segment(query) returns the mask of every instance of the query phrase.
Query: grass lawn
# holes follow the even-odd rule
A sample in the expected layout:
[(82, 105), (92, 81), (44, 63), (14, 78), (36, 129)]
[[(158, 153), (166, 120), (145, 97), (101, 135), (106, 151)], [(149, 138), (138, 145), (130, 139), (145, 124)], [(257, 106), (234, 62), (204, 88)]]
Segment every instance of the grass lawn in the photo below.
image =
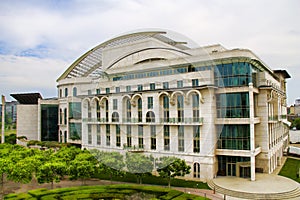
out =
[(297, 172), (299, 171), (300, 165), (300, 160), (291, 158), (287, 158), (287, 159), (279, 174), (279, 175), (287, 177), (294, 180), (298, 182), (300, 182), (300, 178), (298, 177), (297, 176)]
[(203, 200), (208, 198), (201, 197), (194, 195), (185, 193), (175, 190), (153, 186), (129, 185), (123, 184), (125, 185), (93, 186), (84, 186), (65, 188), (61, 188), (57, 189), (49, 190), (43, 188), (41, 189), (31, 190), (26, 193), (14, 194), (5, 195), (4, 199), (10, 199), (34, 200), (36, 199), (47, 200), (66, 199), (64, 200), (83, 199), (91, 199), (89, 200), (104, 199), (149, 199), (156, 200), (154, 199), (177, 200)]

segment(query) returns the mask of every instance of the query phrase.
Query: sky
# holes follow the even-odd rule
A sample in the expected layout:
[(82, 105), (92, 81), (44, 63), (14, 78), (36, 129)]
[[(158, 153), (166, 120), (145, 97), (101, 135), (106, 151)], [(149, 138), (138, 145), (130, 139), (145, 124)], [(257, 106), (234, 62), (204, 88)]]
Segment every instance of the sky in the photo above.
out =
[(288, 100), (288, 105), (294, 104), (295, 99), (300, 97), (299, 85), (300, 75), (300, 0), (176, 0), (42, 0), (0, 0), (0, 94), (5, 95), (7, 100), (13, 100), (10, 93), (40, 92), (44, 98), (57, 96), (56, 79), (80, 56), (95, 46), (124, 33), (132, 31), (150, 28), (155, 28), (174, 31), (183, 35), (190, 39), (200, 46), (220, 44), (229, 49), (238, 48), (250, 49), (272, 69), (286, 69), (292, 78), (287, 80)]

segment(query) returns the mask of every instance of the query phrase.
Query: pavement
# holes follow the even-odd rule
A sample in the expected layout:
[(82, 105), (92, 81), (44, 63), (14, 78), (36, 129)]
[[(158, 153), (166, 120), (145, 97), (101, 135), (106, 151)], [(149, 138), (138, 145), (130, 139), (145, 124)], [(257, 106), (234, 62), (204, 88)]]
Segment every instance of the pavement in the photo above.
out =
[[(222, 189), (234, 192), (241, 193), (249, 194), (253, 194), (253, 199), (255, 196), (254, 194), (262, 194), (271, 195), (275, 197), (280, 194), (288, 194), (300, 187), (300, 184), (288, 178), (281, 176), (273, 174), (264, 174), (256, 173), (256, 180), (252, 181), (248, 179), (236, 177), (228, 177), (230, 176), (222, 177), (218, 177), (212, 180), (214, 184), (218, 187), (222, 188)], [(239, 198), (231, 197), (227, 196), (226, 199), (229, 200), (240, 199), (244, 198)], [(300, 199), (300, 196), (295, 198), (290, 199)]]

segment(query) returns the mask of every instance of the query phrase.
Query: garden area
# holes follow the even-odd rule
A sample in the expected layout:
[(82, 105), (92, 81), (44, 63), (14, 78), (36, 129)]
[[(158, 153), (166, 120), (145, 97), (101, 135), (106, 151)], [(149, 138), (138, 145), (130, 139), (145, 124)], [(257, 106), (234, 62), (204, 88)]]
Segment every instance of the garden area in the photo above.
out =
[(288, 157), (286, 161), (279, 174), (280, 175), (291, 179), (295, 181), (300, 183), (300, 160), (296, 158), (292, 158)]
[[(82, 150), (73, 146), (64, 145), (48, 142), (40, 143), (33, 141), (27, 143), (29, 146), (42, 148), (43, 150), (16, 145), (8, 144), (0, 144), (0, 159), (1, 195), (9, 195), (4, 198), (20, 198), (17, 194), (8, 194), (19, 190), (12, 187), (7, 187), (13, 183), (16, 185), (25, 184), (32, 186), (27, 193), (22, 193), (20, 199), (23, 195), (31, 199), (36, 199), (31, 194), (42, 193), (50, 194), (53, 188), (60, 194), (64, 193), (64, 197), (55, 196), (61, 199), (73, 199), (68, 197), (74, 193), (70, 192), (65, 194), (65, 191), (71, 191), (72, 189), (59, 190), (56, 186), (60, 181), (80, 182), (82, 186), (87, 199), (114, 199), (108, 196), (104, 198), (105, 194), (111, 194), (116, 190), (112, 190), (107, 185), (98, 191), (104, 191), (103, 196), (95, 192), (92, 186), (89, 190), (86, 183), (92, 179), (114, 181), (141, 184), (141, 183), (155, 185), (186, 187), (202, 189), (209, 189), (206, 183), (194, 181), (188, 181), (176, 178), (190, 173), (190, 168), (184, 161), (174, 157), (163, 157), (159, 159), (154, 159), (153, 157), (138, 153), (128, 153), (125, 155), (115, 152), (103, 152), (96, 150)], [(119, 194), (124, 199), (131, 195), (146, 195), (150, 192), (136, 191), (130, 188)], [(171, 198), (161, 198), (161, 196), (167, 195), (169, 192), (160, 192), (161, 195), (155, 194), (151, 199), (155, 198), (162, 199), (184, 199), (185, 194), (176, 195)], [(45, 189), (39, 189), (31, 191), (31, 189), (43, 187), (43, 184)], [(156, 177), (151, 173), (155, 170)], [(79, 185), (76, 190), (81, 190)], [(53, 193), (51, 199), (55, 199)], [(194, 197), (188, 197), (188, 199), (194, 199)], [(71, 187), (68, 185), (60, 187)], [(140, 188), (135, 185), (134, 188)], [(36, 198), (41, 200), (41, 197)]]
[(130, 200), (135, 199), (139, 200), (144, 199), (149, 199), (153, 200), (157, 199), (168, 200), (201, 200), (206, 198), (190, 194), (184, 193), (180, 191), (154, 186), (129, 185), (123, 184), (125, 185), (117, 185), (95, 186), (84, 186), (64, 188), (49, 190), (43, 188), (41, 189), (31, 190), (25, 193), (14, 194), (10, 194), (5, 197), (5, 199), (15, 199), (32, 200), (36, 199), (45, 200), (55, 200), (59, 199), (62, 200), (85, 199), (96, 200), (101, 199), (110, 200), (115, 199), (119, 199)]

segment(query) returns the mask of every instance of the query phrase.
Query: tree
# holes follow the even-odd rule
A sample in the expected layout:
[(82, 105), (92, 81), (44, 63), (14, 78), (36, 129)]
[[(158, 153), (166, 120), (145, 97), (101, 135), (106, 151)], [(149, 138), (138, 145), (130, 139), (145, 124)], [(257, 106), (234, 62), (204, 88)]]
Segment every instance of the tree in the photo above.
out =
[(77, 155), (83, 151), (79, 148), (73, 146), (71, 147), (64, 147), (60, 149), (54, 154), (53, 155), (54, 158), (60, 159), (64, 161), (68, 164), (73, 160), (74, 160)]
[(142, 154), (138, 153), (126, 153), (126, 164), (128, 172), (135, 174), (137, 177), (137, 182), (141, 184), (142, 182), (142, 177), (147, 174), (151, 173), (153, 169), (153, 159)]
[(40, 166), (39, 167), (37, 171), (36, 178), (37, 176), (38, 183), (51, 183), (51, 187), (53, 190), (54, 180), (56, 183), (59, 182), (67, 173), (66, 167), (67, 169), (67, 167), (65, 163), (57, 160), (53, 160), (49, 162), (47, 162), (45, 163)]
[(162, 157), (158, 160), (161, 161), (157, 164), (158, 168), (157, 170), (160, 176), (168, 179), (168, 185), (170, 188), (171, 184), (171, 178), (173, 178), (177, 176), (185, 176), (185, 175), (190, 173), (190, 171), (191, 167), (187, 165), (185, 161), (175, 157)]
[(10, 166), (9, 172), (7, 178), (15, 182), (24, 183), (28, 183), (32, 180), (33, 176), (33, 173), (36, 172), (38, 166), (41, 164), (40, 161), (33, 156), (31, 157), (27, 157), (18, 161)]
[(11, 161), (9, 157), (7, 158), (0, 158), (0, 167), (1, 183), (1, 193), (3, 196), (4, 191), (3, 193), (4, 189), (4, 175), (10, 172), (9, 171), (9, 170), (11, 166)]
[(122, 171), (125, 166), (124, 160), (123, 159), (123, 155), (117, 152), (102, 152), (102, 155), (100, 160), (99, 161), (102, 165), (103, 163), (103, 167), (107, 173), (108, 172), (110, 174), (110, 178), (112, 181), (112, 176), (115, 175), (119, 175), (123, 174), (123, 171)]
[(98, 171), (97, 160), (88, 152), (84, 152), (82, 153), (77, 155), (75, 159), (74, 160), (70, 162), (69, 169), (69, 174), (71, 179), (81, 179), (82, 181), (82, 183), (83, 185), (86, 179), (91, 177)]
[(298, 131), (299, 129), (300, 131), (300, 118), (298, 118), (294, 119), (294, 121), (292, 122), (292, 126), (290, 127), (296, 127)]

